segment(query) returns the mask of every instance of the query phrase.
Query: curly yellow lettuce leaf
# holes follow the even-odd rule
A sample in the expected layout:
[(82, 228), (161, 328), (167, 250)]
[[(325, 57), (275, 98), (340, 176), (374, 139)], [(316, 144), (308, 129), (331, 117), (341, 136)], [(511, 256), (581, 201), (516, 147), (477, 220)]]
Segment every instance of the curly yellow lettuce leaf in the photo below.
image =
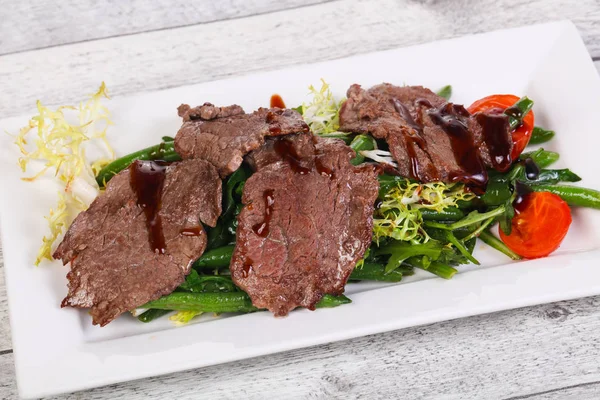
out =
[(302, 105), (302, 114), (304, 119), (311, 129), (314, 134), (321, 135), (329, 135), (338, 133), (339, 125), (339, 112), (342, 104), (345, 100), (336, 101), (329, 87), (325, 80), (321, 79), (322, 85), (318, 91), (313, 85), (309, 86), (309, 93), (313, 98), (310, 103)]
[(423, 228), (423, 220), (420, 209), (430, 209), (440, 212), (449, 207), (456, 207), (459, 201), (467, 201), (472, 199), (476, 196), (465, 189), (464, 185), (460, 183), (444, 183), (440, 182), (422, 183), (412, 182), (406, 179), (390, 189), (384, 196), (375, 214), (373, 230), (374, 238), (377, 244), (382, 237), (389, 237), (397, 240), (410, 242), (416, 244), (428, 242), (430, 238)]
[[(60, 184), (62, 189), (59, 193), (57, 206), (45, 217), (48, 222), (50, 233), (42, 238), (42, 244), (35, 261), (36, 266), (44, 259), (52, 259), (51, 255), (55, 244), (65, 231), (78, 213), (86, 209), (99, 193), (100, 189), (95, 180), (95, 174), (105, 165), (114, 159), (114, 152), (107, 140), (106, 133), (108, 126), (112, 124), (108, 110), (102, 103), (102, 99), (109, 99), (104, 81), (97, 92), (87, 101), (76, 106), (61, 106), (54, 110), (42, 105), (40, 101), (36, 102), (38, 114), (32, 117), (26, 127), (22, 128), (16, 136), (15, 143), (19, 148), (22, 155), (19, 159), (19, 165), (24, 173), (33, 164), (43, 163), (43, 169), (31, 176), (21, 178), (26, 181), (34, 181), (50, 173)], [(86, 153), (92, 146), (101, 150), (106, 156), (91, 161)]]

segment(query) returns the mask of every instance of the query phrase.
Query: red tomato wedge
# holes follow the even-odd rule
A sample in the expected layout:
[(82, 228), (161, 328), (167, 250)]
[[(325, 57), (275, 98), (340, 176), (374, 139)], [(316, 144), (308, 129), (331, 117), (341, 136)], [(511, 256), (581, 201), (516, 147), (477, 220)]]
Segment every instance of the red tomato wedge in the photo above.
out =
[[(471, 105), (467, 110), (472, 114), (477, 112), (490, 111), (504, 112), (504, 110), (514, 105), (519, 99), (519, 97), (511, 94), (496, 94), (478, 100)], [(534, 126), (534, 114), (531, 110), (523, 119), (523, 124), (512, 132), (513, 148), (511, 154), (512, 160), (516, 160), (523, 151), (529, 142)]]
[(572, 220), (570, 208), (558, 195), (547, 192), (533, 192), (524, 196), (523, 201), (515, 205), (516, 214), (512, 221), (512, 231), (510, 235), (505, 235), (500, 228), (500, 236), (502, 240), (511, 250), (525, 258), (538, 258), (547, 256), (558, 248), (566, 235)]

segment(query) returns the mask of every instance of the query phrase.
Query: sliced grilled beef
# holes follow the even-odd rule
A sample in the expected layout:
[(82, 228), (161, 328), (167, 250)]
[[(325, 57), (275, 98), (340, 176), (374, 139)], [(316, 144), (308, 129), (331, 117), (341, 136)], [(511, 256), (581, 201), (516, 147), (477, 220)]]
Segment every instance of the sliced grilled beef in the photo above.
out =
[(67, 275), (69, 292), (61, 306), (90, 308), (94, 324), (106, 325), (122, 313), (170, 293), (183, 282), (191, 267), (192, 262), (204, 252), (207, 238), (201, 223), (214, 226), (221, 211), (221, 181), (215, 167), (207, 161), (196, 159), (165, 166), (149, 161), (138, 161), (111, 179), (107, 185), (106, 191), (95, 200), (87, 210), (79, 214), (69, 229), (53, 256), (62, 260), (64, 264), (71, 263), (71, 270)]
[(393, 157), (397, 161), (400, 174), (417, 179), (423, 182), (438, 181), (450, 182), (461, 181), (476, 187), (484, 187), (487, 181), (486, 166), (503, 171), (510, 165), (510, 152), (512, 145), (506, 117), (501, 115), (477, 117), (471, 116), (465, 108), (448, 102), (428, 89), (418, 86), (399, 87), (388, 84), (381, 84), (364, 91), (359, 85), (352, 85), (347, 92), (348, 99), (343, 105), (340, 112), (340, 130), (349, 132), (368, 133), (387, 142)]
[(179, 106), (179, 114), (183, 117), (184, 122), (175, 139), (175, 149), (184, 159), (193, 158), (205, 159), (217, 167), (221, 176), (225, 177), (235, 171), (241, 164), (245, 155), (251, 151), (260, 147), (265, 142), (265, 136), (278, 136), (301, 132), (308, 132), (308, 127), (300, 114), (293, 110), (276, 108), (268, 109), (262, 108), (251, 114), (245, 114), (239, 106), (216, 107), (206, 102), (203, 106), (192, 108), (186, 105)]
[(251, 155), (257, 170), (245, 183), (243, 195), (244, 207), (239, 216), (235, 249), (230, 267), (234, 282), (251, 296), (254, 306), (268, 309), (280, 317), (299, 306), (313, 309), (324, 294), (339, 294), (343, 292), (345, 284), (357, 261), (362, 258), (372, 239), (372, 217), (379, 186), (374, 165), (351, 166), (350, 160), (354, 155), (353, 150), (337, 139), (317, 140), (309, 134), (300, 134), (269, 140), (266, 147)]

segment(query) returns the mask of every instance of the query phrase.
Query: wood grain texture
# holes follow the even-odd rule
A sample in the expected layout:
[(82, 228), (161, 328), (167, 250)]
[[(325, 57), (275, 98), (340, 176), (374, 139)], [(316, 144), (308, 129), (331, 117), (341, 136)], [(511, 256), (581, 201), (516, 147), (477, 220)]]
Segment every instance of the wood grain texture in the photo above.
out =
[[(7, 350), (11, 349), (11, 344), (10, 327), (8, 313), (8, 305), (6, 292), (6, 288), (4, 282), (4, 273), (3, 262), (2, 245), (0, 241), (0, 353)], [(2, 398), (1, 395), (1, 390), (0, 393), (0, 398)]]
[(30, 1), (1, 0), (0, 5), (0, 55), (71, 43), (144, 32), (238, 18), (292, 8), (306, 6), (331, 0), (222, 0), (216, 1), (206, 0), (193, 2), (180, 0), (147, 1), (143, 0), (86, 0), (82, 1), (70, 0), (57, 2), (48, 0)]
[[(229, 19), (273, 10), (258, 1), (225, 1), (196, 15), (185, 14), (185, 3), (164, 1), (97, 2), (77, 8), (74, 1), (36, 4), (0, 1), (0, 51), (18, 51), (36, 47), (211, 21), (219, 22), (97, 40), (29, 52), (0, 56), (0, 116), (19, 115), (41, 97), (50, 105), (77, 101), (104, 78), (115, 95), (179, 86), (291, 65), (414, 44), (471, 33), (568, 18), (576, 23), (593, 57), (600, 58), (600, 4), (594, 0), (525, 0), (457, 0), (341, 1), (234, 20)], [(218, 366), (107, 387), (56, 398), (64, 399), (221, 398), (351, 398), (470, 399), (600, 399), (599, 296), (430, 325)], [(0, 399), (16, 398), (13, 357), (10, 351), (10, 333), (0, 245)], [(66, 3), (89, 21), (103, 24), (87, 24), (84, 39), (73, 25), (76, 16), (67, 15), (61, 24), (60, 10)], [(12, 29), (6, 35), (7, 11), (21, 19), (9, 18)], [(277, 1), (286, 6), (298, 5), (298, 1)], [(141, 9), (144, 18), (134, 15)]]
[(474, 2), (465, 0), (441, 1), (381, 0), (377, 1), (349, 0), (328, 3), (234, 20), (93, 41), (4, 56), (0, 59), (0, 86), (4, 94), (0, 98), (0, 110), (3, 116), (15, 115), (31, 108), (37, 98), (43, 98), (47, 104), (66, 104), (80, 99), (102, 80), (106, 81), (113, 95), (119, 95), (184, 85), (303, 63), (339, 58), (359, 53), (381, 50), (481, 31), (568, 18), (572, 18), (584, 36), (592, 55), (600, 56), (600, 30), (594, 28), (600, 19), (600, 6), (596, 0), (580, 0), (575, 4), (570, 0), (532, 0), (528, 1), (506, 0), (485, 0)]
[[(59, 396), (55, 399), (160, 399), (176, 397), (181, 400), (198, 398), (253, 399), (281, 398), (290, 399), (327, 399), (331, 398), (364, 399), (503, 399), (512, 398), (545, 399), (578, 398), (584, 392), (591, 398), (600, 394), (600, 365), (598, 358), (600, 343), (597, 339), (600, 323), (598, 312), (599, 296), (575, 301), (569, 301), (418, 327), (212, 367), (131, 382), (69, 395)], [(0, 371), (12, 370), (12, 354), (0, 357)], [(10, 372), (0, 372), (0, 386), (11, 388), (12, 376)]]

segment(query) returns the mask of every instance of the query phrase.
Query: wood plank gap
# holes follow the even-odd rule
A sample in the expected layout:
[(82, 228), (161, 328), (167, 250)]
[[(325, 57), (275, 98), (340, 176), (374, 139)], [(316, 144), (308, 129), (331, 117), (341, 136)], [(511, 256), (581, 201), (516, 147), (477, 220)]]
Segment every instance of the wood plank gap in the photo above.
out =
[(503, 400), (523, 400), (546, 394), (559, 392), (561, 391), (568, 390), (581, 387), (591, 386), (595, 385), (600, 384), (600, 381), (595, 381), (573, 385), (563, 387), (534, 393), (530, 394), (512, 397)]
[(13, 350), (11, 349), (6, 350), (0, 351), (0, 356), (8, 354), (12, 354), (13, 352)]

